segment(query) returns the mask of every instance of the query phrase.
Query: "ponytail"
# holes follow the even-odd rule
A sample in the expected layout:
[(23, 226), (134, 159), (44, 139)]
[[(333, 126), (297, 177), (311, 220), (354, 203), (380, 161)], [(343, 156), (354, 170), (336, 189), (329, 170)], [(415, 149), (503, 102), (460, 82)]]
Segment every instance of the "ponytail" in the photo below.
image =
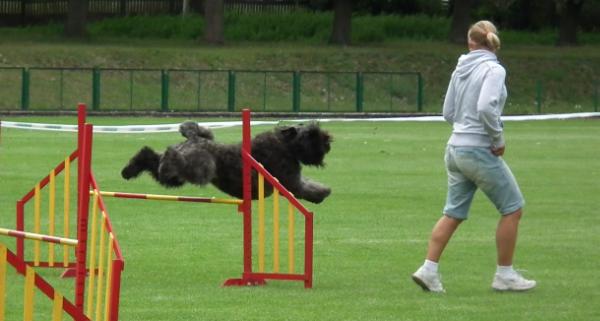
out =
[(469, 40), (494, 52), (500, 49), (501, 43), (498, 33), (497, 29), (493, 23), (486, 20), (482, 20), (472, 25), (469, 30), (468, 35)]

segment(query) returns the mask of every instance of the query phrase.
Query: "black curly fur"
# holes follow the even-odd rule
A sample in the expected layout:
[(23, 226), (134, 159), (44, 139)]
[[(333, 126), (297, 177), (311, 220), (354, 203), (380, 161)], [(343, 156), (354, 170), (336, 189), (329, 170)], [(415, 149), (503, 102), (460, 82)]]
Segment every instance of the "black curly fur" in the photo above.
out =
[[(215, 142), (213, 134), (209, 129), (199, 126), (195, 122), (187, 121), (180, 126), (180, 132), (187, 140), (177, 145), (169, 146), (163, 154), (158, 154), (148, 147), (144, 147), (133, 157), (121, 172), (123, 178), (128, 179), (135, 178), (144, 171), (148, 171), (157, 182), (166, 187), (179, 187), (187, 182), (197, 185), (204, 185), (210, 182), (222, 191), (237, 198), (243, 198), (241, 144), (228, 145)], [(303, 126), (279, 127), (272, 131), (261, 133), (252, 140), (252, 155), (259, 162), (291, 192), (298, 198), (320, 204), (331, 192), (331, 188), (301, 176), (301, 165), (324, 167), (324, 157), (330, 151), (331, 135), (321, 129), (316, 122)], [(257, 199), (257, 173), (252, 171), (252, 198)], [(273, 191), (271, 184), (265, 184), (265, 196), (271, 195)]]

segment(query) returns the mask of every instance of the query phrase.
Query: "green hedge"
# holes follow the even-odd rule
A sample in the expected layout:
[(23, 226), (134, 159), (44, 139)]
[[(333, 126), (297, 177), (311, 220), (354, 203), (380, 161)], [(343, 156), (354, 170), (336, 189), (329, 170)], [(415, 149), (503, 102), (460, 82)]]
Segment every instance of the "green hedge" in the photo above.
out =
[[(324, 44), (328, 42), (331, 31), (333, 16), (331, 12), (318, 13), (305, 11), (291, 13), (225, 14), (225, 41), (276, 42), (300, 42), (312, 44)], [(184, 18), (180, 16), (137, 16), (106, 19), (88, 24), (88, 29), (91, 40), (111, 38), (144, 39), (170, 39), (193, 40), (202, 38), (204, 23), (202, 16), (191, 15)], [(450, 19), (446, 17), (422, 15), (401, 16), (397, 15), (354, 15), (352, 22), (352, 38), (354, 43), (378, 43), (397, 40), (429, 40), (444, 41), (449, 33)], [(0, 28), (7, 38), (24, 39), (62, 39), (63, 26), (55, 23), (50, 25), (19, 28)], [(556, 42), (558, 31), (553, 29), (547, 29), (536, 32), (501, 30), (502, 41), (515, 44), (529, 44), (552, 45)], [(580, 33), (581, 44), (600, 44), (600, 36), (596, 33)]]

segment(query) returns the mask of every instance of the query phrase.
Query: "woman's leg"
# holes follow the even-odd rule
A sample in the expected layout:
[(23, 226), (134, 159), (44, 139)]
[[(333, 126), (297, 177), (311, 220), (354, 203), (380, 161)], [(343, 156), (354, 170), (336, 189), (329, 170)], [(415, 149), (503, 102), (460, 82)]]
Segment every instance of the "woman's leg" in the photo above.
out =
[(513, 269), (512, 264), (516, 243), (518, 231), (518, 226), (522, 213), (522, 208), (504, 216), (500, 220), (498, 224), (496, 235), (498, 262), (497, 270), (492, 283), (492, 288), (501, 291), (523, 291), (531, 289), (536, 286), (536, 281), (526, 279)]
[(500, 266), (511, 266), (516, 245), (518, 230), (518, 226), (523, 210), (519, 209), (512, 213), (502, 216), (498, 224), (496, 234), (497, 256), (497, 264)]
[(413, 280), (426, 291), (439, 292), (444, 292), (444, 290), (438, 270), (437, 264), (446, 245), (462, 220), (461, 220), (444, 215), (437, 222), (433, 229), (429, 242), (427, 257), (424, 263), (412, 276)]
[(429, 242), (427, 254), (427, 259), (434, 262), (439, 262), (441, 256), (445, 248), (451, 237), (457, 228), (463, 220), (456, 219), (446, 215), (443, 215), (438, 221), (433, 228), (431, 236)]

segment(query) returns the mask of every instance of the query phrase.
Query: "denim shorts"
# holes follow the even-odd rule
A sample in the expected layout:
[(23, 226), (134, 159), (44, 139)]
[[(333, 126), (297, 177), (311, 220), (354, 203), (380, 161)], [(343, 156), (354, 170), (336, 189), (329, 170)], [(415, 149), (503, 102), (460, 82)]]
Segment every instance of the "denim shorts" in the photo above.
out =
[(502, 158), (492, 154), (490, 149), (486, 147), (472, 147), (447, 145), (445, 156), (445, 161), (448, 177), (448, 192), (444, 210), (444, 214), (457, 219), (467, 219), (470, 207), (477, 188), (481, 189), (502, 215), (511, 214), (524, 206), (524, 199), (514, 176), (509, 168)]

